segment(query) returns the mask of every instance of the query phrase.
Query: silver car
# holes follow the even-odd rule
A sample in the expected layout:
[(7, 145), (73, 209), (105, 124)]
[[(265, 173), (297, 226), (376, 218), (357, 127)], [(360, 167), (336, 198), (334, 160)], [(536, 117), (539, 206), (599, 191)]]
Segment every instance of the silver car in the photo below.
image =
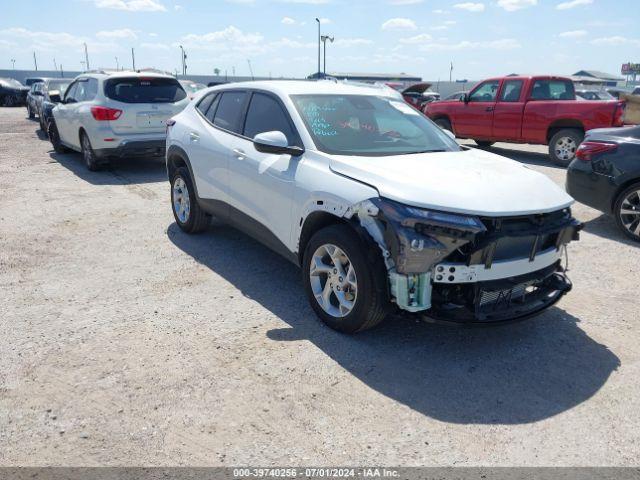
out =
[(152, 73), (118, 72), (113, 74), (103, 73), (91, 73), (78, 76), (67, 89), (61, 103), (53, 109), (53, 120), (49, 126), (49, 137), (56, 152), (62, 152), (68, 149), (81, 152), (88, 170), (97, 170), (114, 158), (119, 158), (163, 156), (165, 151), (166, 120), (180, 112), (189, 102), (187, 95), (177, 79), (168, 75)]

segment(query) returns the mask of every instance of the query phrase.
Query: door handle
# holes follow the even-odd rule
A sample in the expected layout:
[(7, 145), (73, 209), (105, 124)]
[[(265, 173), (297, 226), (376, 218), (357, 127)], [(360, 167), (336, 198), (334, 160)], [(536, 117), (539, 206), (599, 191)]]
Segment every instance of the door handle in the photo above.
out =
[(246, 153), (241, 149), (233, 149), (233, 152), (236, 158), (240, 160), (242, 160), (246, 158)]
[(200, 138), (200, 136), (195, 132), (191, 132), (190, 131), (189, 136), (191, 142), (195, 142), (199, 140)]
[(492, 106), (488, 107), (487, 107), (485, 111), (487, 112), (491, 112), (494, 111), (494, 107)]

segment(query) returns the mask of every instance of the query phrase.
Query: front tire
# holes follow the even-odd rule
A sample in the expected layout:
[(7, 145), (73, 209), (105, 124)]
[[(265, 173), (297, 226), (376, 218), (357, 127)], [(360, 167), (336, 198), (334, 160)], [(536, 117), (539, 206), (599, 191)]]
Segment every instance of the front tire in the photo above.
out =
[(584, 137), (584, 134), (581, 130), (568, 128), (570, 129), (561, 129), (553, 135), (549, 144), (549, 154), (553, 162), (560, 166), (566, 167), (574, 160), (577, 149)]
[(353, 333), (372, 328), (384, 320), (390, 308), (386, 271), (379, 251), (367, 244), (347, 225), (331, 225), (315, 233), (307, 244), (303, 257), (302, 268), (304, 288), (311, 306), (320, 319), (332, 329), (345, 333)]
[(51, 120), (48, 125), (47, 132), (50, 141), (56, 153), (66, 153), (68, 150), (61, 142), (58, 130), (55, 121)]
[(171, 179), (171, 199), (172, 209), (176, 223), (185, 232), (191, 234), (199, 233), (205, 231), (210, 223), (210, 216), (204, 212), (198, 203), (195, 193), (195, 189), (189, 171), (186, 167), (180, 167), (174, 173)]
[(490, 141), (474, 140), (474, 141), (479, 147), (483, 148), (487, 148), (492, 146), (495, 142)]
[(36, 118), (35, 117), (35, 115), (30, 105), (27, 105), (28, 117), (30, 119)]
[(452, 126), (449, 120), (444, 118), (439, 118), (434, 121), (435, 124), (441, 128), (441, 129), (450, 131), (450, 132), (454, 133), (452, 127)]
[(617, 225), (625, 235), (635, 241), (640, 242), (640, 181), (630, 186), (619, 194), (614, 206), (614, 213)]

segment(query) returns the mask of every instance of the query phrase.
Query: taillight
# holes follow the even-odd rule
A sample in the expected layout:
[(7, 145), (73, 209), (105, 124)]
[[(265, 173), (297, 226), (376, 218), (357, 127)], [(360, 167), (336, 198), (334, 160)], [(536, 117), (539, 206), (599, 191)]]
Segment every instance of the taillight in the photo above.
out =
[(624, 115), (625, 111), (626, 103), (622, 102), (624, 103), (618, 103), (615, 110), (614, 115), (613, 122), (613, 126), (618, 127), (620, 127), (624, 125)]
[(617, 150), (617, 144), (613, 143), (602, 142), (594, 141), (587, 141), (582, 143), (579, 147), (576, 152), (576, 158), (582, 161), (588, 162), (592, 160), (594, 156), (604, 153), (608, 152), (612, 152)]
[(111, 121), (116, 120), (122, 115), (122, 110), (105, 107), (96, 106), (91, 107), (91, 112), (95, 120), (100, 121)]

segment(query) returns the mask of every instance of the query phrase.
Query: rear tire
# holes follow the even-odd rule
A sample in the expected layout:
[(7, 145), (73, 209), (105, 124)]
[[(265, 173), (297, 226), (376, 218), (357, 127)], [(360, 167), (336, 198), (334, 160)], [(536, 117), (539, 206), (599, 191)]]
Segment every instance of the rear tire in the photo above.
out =
[[(635, 241), (640, 242), (640, 182), (631, 185), (620, 193), (617, 198), (614, 207), (614, 213), (616, 222), (621, 231), (628, 237)], [(622, 210), (629, 212), (638, 212), (634, 213), (624, 214)]]
[(66, 153), (68, 150), (61, 142), (58, 130), (55, 122), (51, 119), (47, 128), (47, 133), (54, 149), (55, 153)]
[(28, 117), (30, 119), (36, 118), (35, 117), (35, 115), (30, 105), (27, 105)]
[(441, 128), (441, 129), (450, 131), (450, 132), (454, 133), (451, 124), (449, 120), (442, 118), (434, 120), (436, 121), (433, 122)]
[(483, 148), (487, 148), (492, 146), (495, 142), (490, 141), (474, 140), (474, 141), (479, 147)]
[(174, 173), (171, 179), (171, 204), (175, 220), (179, 227), (185, 232), (191, 234), (201, 233), (207, 229), (210, 223), (211, 218), (199, 205), (196, 198), (194, 185), (189, 170), (185, 167), (180, 167)]
[(80, 135), (81, 151), (84, 162), (88, 170), (92, 171), (96, 171), (100, 169), (100, 164), (99, 164), (91, 145), (88, 135), (84, 131)]
[(387, 273), (380, 254), (372, 245), (368, 245), (347, 225), (332, 225), (318, 231), (312, 236), (305, 249), (302, 265), (303, 285), (311, 306), (320, 319), (332, 329), (345, 333), (353, 333), (372, 328), (383, 321), (390, 309), (390, 303), (387, 282)]
[(572, 162), (575, 157), (575, 154), (584, 137), (584, 133), (580, 130), (572, 128), (568, 128), (560, 130), (553, 135), (549, 144), (549, 155), (554, 163), (560, 166), (566, 167)]

